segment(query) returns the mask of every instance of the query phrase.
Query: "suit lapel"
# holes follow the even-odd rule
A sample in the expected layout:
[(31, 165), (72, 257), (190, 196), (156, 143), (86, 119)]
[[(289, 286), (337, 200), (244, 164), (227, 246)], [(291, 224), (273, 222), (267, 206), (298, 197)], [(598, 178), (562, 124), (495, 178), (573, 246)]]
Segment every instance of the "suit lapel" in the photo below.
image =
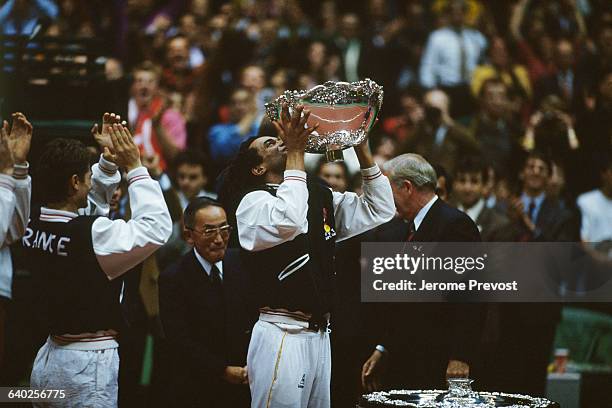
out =
[(413, 241), (421, 241), (425, 242), (430, 241), (432, 236), (434, 236), (435, 229), (439, 218), (436, 214), (440, 211), (442, 205), (444, 205), (442, 199), (438, 198), (430, 208), (426, 215), (422, 221), (413, 238)]

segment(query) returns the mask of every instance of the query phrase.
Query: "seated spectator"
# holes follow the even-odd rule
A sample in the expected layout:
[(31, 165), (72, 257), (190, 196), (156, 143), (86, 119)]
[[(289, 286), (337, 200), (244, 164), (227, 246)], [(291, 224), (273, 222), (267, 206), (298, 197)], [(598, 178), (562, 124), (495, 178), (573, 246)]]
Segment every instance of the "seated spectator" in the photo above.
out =
[(128, 117), (130, 126), (134, 131), (134, 141), (140, 149), (142, 155), (146, 156), (159, 155), (161, 169), (165, 170), (177, 153), (186, 147), (187, 135), (185, 121), (180, 112), (168, 107), (164, 97), (160, 94), (159, 85), (160, 73), (158, 67), (148, 61), (133, 69), (133, 81), (130, 92), (131, 96), (128, 105)]
[(241, 142), (247, 138), (256, 134), (260, 122), (261, 116), (258, 112), (257, 107), (253, 96), (247, 89), (239, 88), (232, 93), (230, 103), (230, 123), (219, 123), (211, 127), (208, 137), (210, 155), (218, 169), (223, 168), (237, 152)]
[(513, 241), (514, 237), (510, 221), (504, 214), (486, 206), (485, 198), (484, 194), (486, 185), (488, 181), (488, 169), (481, 157), (467, 157), (460, 161), (455, 169), (455, 174), (453, 184), (453, 197), (457, 205), (458, 209), (466, 213), (476, 224), (480, 232), (483, 241)]
[(440, 90), (433, 90), (426, 93), (424, 97), (424, 118), (419, 125), (412, 141), (408, 142), (404, 150), (414, 152), (423, 156), (432, 162), (438, 163), (450, 172), (454, 171), (455, 160), (464, 155), (478, 153), (479, 149), (477, 141), (471, 136), (467, 130), (453, 121), (449, 114), (450, 101), (447, 94)]
[[(249, 393), (246, 363), (249, 330), (253, 323), (245, 301), (247, 285), (240, 263), (238, 249), (226, 249), (231, 229), (228, 224), (225, 212), (219, 204), (207, 198), (198, 198), (188, 206), (184, 213), (185, 225), (184, 233), (191, 250), (160, 276), (160, 314), (166, 336), (159, 368), (164, 379), (163, 399), (167, 406), (195, 407), (202, 406), (216, 408), (249, 406)], [(199, 392), (189, 392), (195, 389)]]
[(344, 193), (348, 187), (349, 178), (348, 167), (344, 161), (334, 162), (328, 162), (323, 158), (319, 163), (316, 175), (321, 178), (330, 186), (333, 191)]

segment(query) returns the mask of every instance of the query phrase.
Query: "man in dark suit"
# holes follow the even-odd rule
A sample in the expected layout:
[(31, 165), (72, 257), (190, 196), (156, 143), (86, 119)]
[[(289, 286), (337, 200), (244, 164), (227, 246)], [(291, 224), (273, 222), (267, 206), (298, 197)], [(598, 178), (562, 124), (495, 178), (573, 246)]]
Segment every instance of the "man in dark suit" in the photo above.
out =
[(249, 405), (247, 372), (245, 366), (250, 328), (253, 324), (244, 300), (248, 285), (241, 273), (239, 253), (226, 249), (231, 230), (224, 210), (217, 202), (201, 197), (189, 203), (184, 215), (186, 241), (194, 248), (160, 276), (160, 314), (166, 338), (161, 356), (160, 369), (164, 378), (160, 383), (164, 388), (167, 406), (194, 407), (243, 407)]
[[(444, 303), (430, 304), (403, 303), (389, 305), (387, 316), (394, 316), (395, 321), (389, 322), (386, 335), (381, 336), (381, 341), (363, 367), (362, 380), (364, 388), (368, 391), (379, 387), (381, 370), (388, 352), (393, 367), (389, 370), (399, 376), (390, 379), (396, 386), (414, 388), (430, 388), (443, 387), (445, 377), (468, 377), (477, 344), (481, 321), (480, 308), (476, 305), (464, 305)], [(464, 213), (448, 205), (435, 194), (437, 177), (433, 167), (418, 154), (403, 154), (386, 163), (385, 169), (391, 182), (396, 207), (400, 217), (393, 220), (373, 232), (369, 240), (381, 242), (400, 241), (431, 242), (480, 242), (480, 235), (474, 222)]]
[(468, 156), (458, 162), (453, 179), (453, 198), (459, 210), (465, 212), (476, 224), (481, 235), (482, 241), (489, 242), (499, 242), (514, 241), (518, 233), (517, 228), (509, 219), (506, 215), (493, 208), (487, 208), (484, 194), (486, 185), (488, 181), (488, 169), (483, 159), (479, 156)]

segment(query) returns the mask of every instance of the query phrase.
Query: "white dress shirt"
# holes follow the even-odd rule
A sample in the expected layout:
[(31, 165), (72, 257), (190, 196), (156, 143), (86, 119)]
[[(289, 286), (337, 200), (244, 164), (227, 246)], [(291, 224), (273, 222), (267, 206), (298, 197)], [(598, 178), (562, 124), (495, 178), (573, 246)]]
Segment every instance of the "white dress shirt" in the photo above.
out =
[[(485, 207), (485, 202), (484, 198), (480, 198), (472, 207), (468, 208), (463, 207), (462, 205), (458, 205), (458, 207), (457, 207), (460, 211), (464, 212), (471, 218), (474, 223), (477, 223), (477, 219), (482, 211)], [(479, 228), (480, 230), (480, 225)]]
[[(308, 231), (307, 213), (309, 196), (306, 181), (306, 173), (298, 170), (286, 170), (284, 174), (284, 181), (279, 185), (275, 197), (266, 191), (259, 190), (248, 193), (241, 201), (236, 212), (239, 241), (243, 248), (250, 251), (261, 251), (292, 240), (297, 236)], [(395, 214), (395, 207), (391, 187), (388, 179), (382, 173), (377, 165), (370, 168), (361, 170), (363, 179), (363, 195), (359, 196), (351, 192), (341, 193), (333, 192), (333, 201), (337, 242), (346, 239), (366, 231), (392, 219)]]
[(580, 210), (582, 218), (581, 227), (581, 239), (585, 242), (593, 242), (612, 241), (612, 198), (605, 196), (600, 189), (596, 189), (578, 196), (577, 203)]
[[(197, 260), (198, 260), (201, 265), (208, 276), (210, 277), (211, 273), (212, 265), (212, 263), (207, 260), (202, 256), (198, 253), (198, 252), (194, 247), (193, 251)], [(222, 282), (223, 280), (223, 264), (222, 260), (220, 261), (219, 261), (214, 264), (217, 268), (219, 272), (219, 276)]]
[(436, 201), (437, 199), (438, 201), (438, 197), (439, 196), (435, 195), (434, 196), (426, 205), (421, 208), (413, 220), (415, 228), (415, 231), (419, 231), (418, 230), (422, 222), (430, 209)]
[[(427, 88), (432, 88), (438, 86), (455, 86), (467, 83), (479, 61), (481, 55), (487, 45), (486, 39), (479, 31), (463, 27), (460, 31), (450, 28), (442, 28), (432, 32), (429, 37), (422, 57), (420, 69), (420, 79), (421, 85)], [(467, 78), (462, 78), (462, 62), (461, 49), (463, 43), (465, 58), (465, 65)]]

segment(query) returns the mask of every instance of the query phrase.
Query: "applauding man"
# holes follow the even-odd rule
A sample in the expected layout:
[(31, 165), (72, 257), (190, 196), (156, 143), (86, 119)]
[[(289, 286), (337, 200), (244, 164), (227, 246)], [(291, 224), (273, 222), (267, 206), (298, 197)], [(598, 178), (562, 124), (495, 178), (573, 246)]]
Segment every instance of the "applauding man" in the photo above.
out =
[(3, 356), (4, 324), (6, 311), (5, 306), (11, 298), (13, 268), (10, 251), (8, 246), (21, 237), (25, 230), (30, 211), (31, 181), (28, 175), (29, 164), (25, 161), (31, 145), (32, 127), (23, 114), (15, 112), (12, 116), (12, 128), (5, 120), (0, 129), (0, 334), (0, 368), (2, 364)]
[(40, 159), (38, 174), (43, 204), (39, 211), (34, 211), (23, 241), (32, 270), (43, 278), (46, 289), (49, 338), (39, 351), (32, 370), (31, 385), (38, 388), (65, 389), (71, 405), (103, 407), (115, 407), (117, 403), (117, 382), (119, 361), (117, 340), (122, 320), (119, 306), (120, 284), (117, 278), (143, 260), (165, 243), (171, 231), (171, 221), (158, 183), (152, 180), (141, 163), (139, 152), (127, 128), (116, 123), (105, 127), (113, 146), (106, 149), (105, 156), (127, 172), (132, 219), (128, 222), (93, 216), (79, 216), (79, 209), (88, 206), (88, 195), (92, 186), (92, 172), (89, 168), (89, 153), (83, 144), (75, 140), (57, 139), (48, 144)]

